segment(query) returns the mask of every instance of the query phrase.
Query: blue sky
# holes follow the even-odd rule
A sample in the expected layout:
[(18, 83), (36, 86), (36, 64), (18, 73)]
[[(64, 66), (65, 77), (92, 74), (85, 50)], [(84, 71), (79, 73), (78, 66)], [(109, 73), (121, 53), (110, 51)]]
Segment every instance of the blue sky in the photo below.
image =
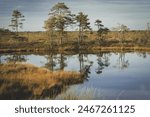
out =
[(146, 23), (150, 22), (150, 0), (0, 0), (0, 28), (5, 27), (3, 28), (7, 28), (10, 23), (12, 11), (15, 9), (19, 9), (25, 16), (26, 21), (24, 23), (24, 27), (22, 31), (28, 31), (26, 30), (33, 31), (40, 31), (45, 29), (41, 28), (44, 26), (44, 21), (48, 18), (48, 14), (50, 10), (56, 3), (61, 2), (65, 2), (65, 4), (69, 7), (72, 12), (72, 13), (76, 14), (81, 11), (85, 12), (84, 13), (89, 15), (89, 17), (91, 24), (92, 29), (97, 29), (94, 25), (94, 21), (97, 19), (101, 19), (106, 27), (110, 28), (117, 26), (117, 23), (123, 24), (127, 25), (130, 29), (146, 29)]

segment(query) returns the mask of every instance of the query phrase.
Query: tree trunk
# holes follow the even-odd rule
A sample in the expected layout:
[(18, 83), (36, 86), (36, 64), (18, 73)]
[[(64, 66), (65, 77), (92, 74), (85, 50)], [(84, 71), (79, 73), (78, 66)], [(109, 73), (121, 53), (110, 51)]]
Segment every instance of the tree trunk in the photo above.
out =
[(64, 70), (65, 65), (64, 61), (64, 57), (61, 53), (60, 56), (60, 70)]
[(63, 37), (64, 29), (61, 29), (60, 36), (60, 45), (62, 48), (63, 41)]
[(79, 33), (78, 44), (78, 48), (80, 48), (81, 36), (81, 26), (79, 26)]

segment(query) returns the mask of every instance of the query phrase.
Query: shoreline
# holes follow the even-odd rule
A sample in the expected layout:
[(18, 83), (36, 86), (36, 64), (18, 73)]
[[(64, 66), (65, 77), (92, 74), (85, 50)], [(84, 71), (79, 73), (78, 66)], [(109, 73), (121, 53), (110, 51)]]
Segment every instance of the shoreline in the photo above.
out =
[(104, 47), (95, 46), (95, 47), (82, 48), (78, 49), (74, 48), (65, 48), (67, 47), (61, 48), (62, 47), (53, 49), (41, 48), (27, 48), (29, 49), (25, 48), (14, 48), (16, 49), (8, 48), (0, 49), (0, 53), (6, 53), (21, 52), (33, 52), (37, 53), (40, 52), (44, 53), (42, 52), (51, 53), (70, 53), (68, 52), (75, 53), (90, 53), (105, 52), (120, 52), (124, 51), (126, 52), (135, 51), (139, 52), (143, 51), (146, 52), (150, 52), (150, 47), (135, 46), (131, 47), (125, 47), (127, 46), (121, 47), (116, 46), (108, 47), (110, 46)]
[[(31, 64), (15, 63), (9, 63), (5, 64), (0, 64), (0, 75), (1, 73), (0, 82), (1, 80), (0, 85), (0, 99), (37, 99), (51, 97), (51, 98), (54, 97), (63, 91), (63, 88), (75, 84), (83, 83), (83, 82), (85, 79), (84, 74), (78, 72), (66, 71), (51, 71), (45, 68), (35, 66)], [(18, 95), (22, 95), (21, 97)], [(11, 95), (12, 93), (13, 95), (13, 96)]]

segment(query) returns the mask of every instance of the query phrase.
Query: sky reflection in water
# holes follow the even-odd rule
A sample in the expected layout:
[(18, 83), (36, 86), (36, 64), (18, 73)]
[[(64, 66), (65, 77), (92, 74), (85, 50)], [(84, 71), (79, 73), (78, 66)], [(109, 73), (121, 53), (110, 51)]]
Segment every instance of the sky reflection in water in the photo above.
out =
[[(76, 94), (77, 95), (83, 95), (84, 98), (80, 98), (85, 100), (87, 96), (84, 96), (84, 94), (87, 90), (91, 90), (92, 94), (88, 94), (93, 96), (89, 98), (91, 99), (150, 99), (150, 54), (146, 53), (101, 53), (99, 54), (90, 54), (62, 55), (27, 55), (25, 56), (27, 64), (28, 63), (30, 63), (38, 66), (41, 67), (53, 68), (53, 70), (59, 70), (61, 65), (61, 69), (72, 71), (80, 71), (84, 68), (88, 66), (89, 66), (88, 76), (88, 80), (81, 84), (70, 86), (68, 90), (65, 92), (63, 92), (56, 97), (56, 99), (60, 99), (60, 97), (68, 93), (72, 92)], [(1, 56), (1, 62), (6, 62), (6, 61), (9, 56), (10, 55), (5, 55)], [(53, 67), (48, 67), (52, 65), (53, 62)]]

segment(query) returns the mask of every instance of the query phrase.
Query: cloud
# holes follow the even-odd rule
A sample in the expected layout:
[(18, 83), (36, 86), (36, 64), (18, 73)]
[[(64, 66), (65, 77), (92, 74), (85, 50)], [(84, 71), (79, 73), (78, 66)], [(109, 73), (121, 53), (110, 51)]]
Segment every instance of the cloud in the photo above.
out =
[(0, 0), (0, 22), (4, 25), (9, 25), (7, 24), (10, 20), (13, 9), (19, 9), (25, 17), (27, 22), (24, 26), (24, 29), (35, 30), (35, 26), (32, 26), (32, 24), (36, 25), (37, 23), (36, 29), (42, 30), (44, 20), (48, 17), (48, 13), (52, 7), (54, 5), (59, 2), (65, 2), (65, 4), (69, 7), (72, 12), (76, 14), (80, 11), (82, 11), (89, 16), (91, 23), (92, 24), (94, 28), (94, 20), (98, 18), (102, 19), (106, 26), (111, 27), (117, 23), (117, 22), (124, 23), (133, 27), (139, 23), (139, 25), (145, 25), (145, 21), (146, 23), (150, 18), (149, 14), (150, 10), (150, 0)]
[(21, 9), (25, 7), (21, 5), (20, 5), (17, 6), (13, 9)]

